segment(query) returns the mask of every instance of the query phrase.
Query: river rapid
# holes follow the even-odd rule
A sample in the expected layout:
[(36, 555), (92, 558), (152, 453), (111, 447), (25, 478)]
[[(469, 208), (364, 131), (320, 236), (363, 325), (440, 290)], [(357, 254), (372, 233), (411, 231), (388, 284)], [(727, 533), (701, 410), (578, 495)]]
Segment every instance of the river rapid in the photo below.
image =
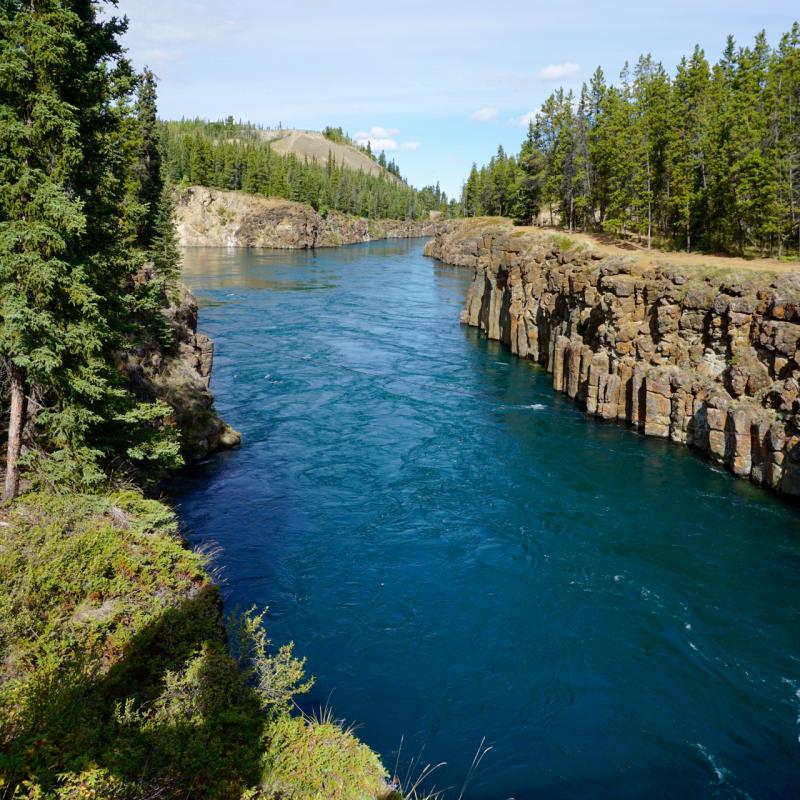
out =
[(422, 241), (412, 239), (309, 252), (196, 249), (186, 251), (184, 279), (201, 300), (200, 329), (216, 341), (213, 390), (221, 416), (243, 433), (244, 446), (189, 471), (173, 497), (192, 544), (219, 545), (216, 562), (228, 607), (269, 606), (268, 631), (276, 645), (293, 639), (317, 682), (304, 707), (330, 704), (394, 770), (403, 777), (429, 763), (448, 762), (429, 781), (456, 798), (480, 742), (490, 747), (464, 795), (468, 798), (792, 798), (800, 795), (800, 511), (678, 447), (587, 418), (567, 399), (554, 393), (545, 372), (457, 322), (472, 271), (448, 267), (421, 256)]

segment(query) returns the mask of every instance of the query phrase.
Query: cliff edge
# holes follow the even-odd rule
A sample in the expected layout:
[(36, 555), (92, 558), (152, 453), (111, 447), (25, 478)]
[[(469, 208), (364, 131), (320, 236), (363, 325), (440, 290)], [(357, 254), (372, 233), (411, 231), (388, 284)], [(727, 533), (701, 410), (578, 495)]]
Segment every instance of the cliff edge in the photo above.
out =
[[(179, 294), (163, 311), (169, 341), (165, 345), (164, 338), (152, 330), (147, 339), (120, 353), (120, 366), (131, 389), (141, 398), (148, 401), (162, 400), (172, 408), (172, 422), (180, 432), (182, 456), (186, 462), (197, 461), (215, 452), (239, 446), (241, 439), (240, 434), (220, 418), (214, 406), (214, 398), (209, 387), (213, 367), (214, 345), (210, 338), (197, 332), (198, 320), (198, 306), (195, 297), (185, 286), (179, 285)], [(146, 268), (140, 280), (152, 280), (152, 269)]]
[(474, 268), (475, 274), (461, 319), (466, 324), (481, 328), (491, 338), (505, 342), (515, 354), (541, 363), (553, 376), (554, 388), (575, 399), (592, 416), (628, 422), (640, 432), (693, 447), (736, 474), (791, 497), (800, 495), (800, 269), (763, 270), (729, 259), (730, 268), (721, 270), (718, 258), (694, 263), (670, 263), (670, 255), (620, 255), (611, 248), (595, 247), (590, 241), (531, 229), (516, 229), (506, 220), (449, 221), (440, 225), (424, 252), (447, 263)]
[(269, 198), (236, 191), (226, 191), (194, 186), (179, 192), (176, 205), (177, 228), (180, 245), (186, 247), (211, 246), (276, 248), (281, 249), (306, 249), (334, 247), (383, 239), (433, 236), (435, 225), (432, 221), (369, 220), (332, 211), (323, 217), (309, 205), (276, 198)]

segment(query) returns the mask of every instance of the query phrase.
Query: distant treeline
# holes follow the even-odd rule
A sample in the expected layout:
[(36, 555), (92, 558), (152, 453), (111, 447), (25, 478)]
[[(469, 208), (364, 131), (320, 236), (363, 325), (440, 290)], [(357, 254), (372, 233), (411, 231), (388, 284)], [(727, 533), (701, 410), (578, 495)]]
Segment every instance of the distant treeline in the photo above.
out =
[[(167, 175), (173, 183), (187, 183), (277, 197), (307, 203), (323, 214), (333, 210), (369, 218), (420, 219), (427, 217), (430, 211), (448, 212), (448, 197), (437, 185), (417, 190), (401, 178), (397, 164), (387, 161), (383, 152), (376, 158), (368, 149), (359, 148), (392, 174), (373, 175), (347, 168), (337, 162), (332, 153), (321, 163), (290, 154), (283, 156), (273, 150), (262, 129), (249, 123), (239, 123), (229, 118), (224, 121), (186, 120), (161, 122), (163, 151)], [(328, 128), (324, 134), (332, 141), (344, 144), (350, 143), (341, 130)]]
[(479, 170), (475, 165), (463, 189), (462, 206), (465, 215), (506, 214), (525, 224), (540, 214), (568, 229), (595, 229), (634, 235), (669, 246), (780, 255), (791, 249), (800, 252), (800, 26), (797, 22), (773, 50), (762, 31), (751, 47), (738, 48), (730, 36), (720, 61), (712, 67), (699, 47), (680, 63), (673, 78), (649, 56), (641, 57), (631, 73), (626, 64), (618, 85), (608, 85), (600, 68), (577, 97), (561, 89), (549, 96), (531, 125), (518, 157), (508, 157), (501, 148), (488, 165)]

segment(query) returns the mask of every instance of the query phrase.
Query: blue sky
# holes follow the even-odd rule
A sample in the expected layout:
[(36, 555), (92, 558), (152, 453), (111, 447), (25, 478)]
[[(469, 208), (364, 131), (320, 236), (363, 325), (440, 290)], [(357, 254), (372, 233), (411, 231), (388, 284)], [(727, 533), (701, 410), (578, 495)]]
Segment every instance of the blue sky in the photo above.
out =
[(136, 65), (149, 65), (159, 77), (160, 115), (165, 118), (198, 117), (217, 119), (229, 115), (267, 125), (318, 129), (331, 124), (385, 148), (414, 186), (440, 181), (447, 193), (457, 193), (473, 162), (485, 163), (500, 143), (515, 153), (524, 135), (525, 118), (559, 85), (578, 89), (599, 64), (609, 77), (616, 77), (625, 62), (649, 51), (670, 70), (698, 42), (712, 61), (718, 57), (730, 32), (744, 45), (763, 27), (774, 44), (800, 15), (798, 2), (720, 0), (649, 2), (627, 0), (540, 2), (513, 0), (405, 0), (395, 3), (355, 0), (266, 0), (120, 0), (119, 9), (132, 21), (125, 42)]

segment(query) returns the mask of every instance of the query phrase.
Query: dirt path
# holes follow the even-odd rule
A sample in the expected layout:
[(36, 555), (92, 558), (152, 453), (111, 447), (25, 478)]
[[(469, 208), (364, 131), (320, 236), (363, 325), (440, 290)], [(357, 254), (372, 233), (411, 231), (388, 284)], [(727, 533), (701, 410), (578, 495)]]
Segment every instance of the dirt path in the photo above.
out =
[(800, 260), (784, 261), (768, 258), (744, 258), (722, 255), (713, 255), (679, 252), (668, 252), (655, 249), (648, 250), (645, 246), (618, 239), (608, 234), (570, 233), (558, 228), (529, 227), (516, 229), (537, 232), (549, 232), (557, 236), (565, 236), (572, 240), (586, 243), (596, 250), (610, 255), (625, 256), (634, 256), (643, 269), (666, 264), (678, 266), (697, 267), (707, 271), (737, 271), (741, 270), (772, 273), (800, 273)]

